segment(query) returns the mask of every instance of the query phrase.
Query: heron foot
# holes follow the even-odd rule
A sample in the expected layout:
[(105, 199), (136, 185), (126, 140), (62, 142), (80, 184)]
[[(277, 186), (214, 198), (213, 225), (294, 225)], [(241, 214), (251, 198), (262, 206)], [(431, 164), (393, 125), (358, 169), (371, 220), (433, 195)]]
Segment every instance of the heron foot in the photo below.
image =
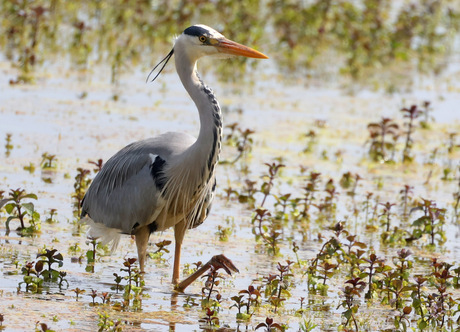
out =
[(189, 285), (199, 277), (204, 274), (207, 270), (212, 269), (215, 271), (221, 268), (225, 270), (229, 275), (232, 275), (232, 272), (240, 272), (233, 263), (232, 261), (222, 254), (214, 256), (205, 264), (194, 273), (181, 282), (175, 285), (175, 290), (179, 292), (183, 292)]
[(209, 265), (210, 263), (211, 268), (215, 271), (221, 268), (225, 270), (227, 274), (232, 275), (232, 271), (234, 272), (238, 272), (239, 274), (239, 271), (233, 263), (232, 261), (222, 254), (218, 255), (214, 255), (208, 263)]

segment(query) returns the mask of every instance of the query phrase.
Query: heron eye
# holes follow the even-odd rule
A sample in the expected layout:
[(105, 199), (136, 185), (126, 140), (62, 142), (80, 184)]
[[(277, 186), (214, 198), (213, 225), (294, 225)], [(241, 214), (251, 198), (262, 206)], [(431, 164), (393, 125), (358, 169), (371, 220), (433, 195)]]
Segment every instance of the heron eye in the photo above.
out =
[(206, 43), (207, 38), (206, 37), (202, 35), (202, 36), (199, 37), (200, 42), (204, 43), (205, 41)]

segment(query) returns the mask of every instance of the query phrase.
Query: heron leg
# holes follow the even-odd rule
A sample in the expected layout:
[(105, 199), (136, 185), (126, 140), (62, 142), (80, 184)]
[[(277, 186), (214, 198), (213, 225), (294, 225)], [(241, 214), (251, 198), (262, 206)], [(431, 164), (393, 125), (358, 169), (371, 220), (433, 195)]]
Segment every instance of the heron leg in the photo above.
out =
[(240, 272), (236, 267), (232, 262), (232, 261), (223, 255), (214, 256), (205, 264), (194, 273), (181, 282), (175, 285), (175, 290), (179, 292), (183, 292), (189, 285), (211, 268), (215, 270), (222, 268), (230, 275), (234, 272)]
[(173, 273), (172, 282), (175, 286), (179, 283), (180, 273), (181, 248), (186, 229), (186, 225), (185, 221), (182, 221), (174, 226), (175, 244), (175, 251), (174, 260)]
[(150, 234), (150, 231), (147, 225), (139, 228), (135, 234), (136, 244), (137, 247), (139, 264), (141, 273), (144, 273), (145, 260), (147, 251), (148, 242)]

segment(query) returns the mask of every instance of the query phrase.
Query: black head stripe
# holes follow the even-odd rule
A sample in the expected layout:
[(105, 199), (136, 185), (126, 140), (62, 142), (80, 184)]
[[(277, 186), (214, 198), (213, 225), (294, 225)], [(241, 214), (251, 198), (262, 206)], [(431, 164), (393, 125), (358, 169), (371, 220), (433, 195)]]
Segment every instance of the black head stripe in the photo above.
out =
[(158, 66), (164, 62), (163, 66), (161, 67), (159, 71), (156, 75), (151, 81), (152, 82), (158, 77), (163, 70), (170, 59), (174, 53), (174, 48), (173, 48), (164, 59), (159, 62), (151, 71), (148, 76), (146, 80), (147, 83), (149, 79), (149, 78)]
[(210, 37), (209, 31), (206, 29), (202, 27), (196, 25), (186, 28), (183, 33), (187, 35), (199, 37), (199, 36), (204, 35), (208, 37)]

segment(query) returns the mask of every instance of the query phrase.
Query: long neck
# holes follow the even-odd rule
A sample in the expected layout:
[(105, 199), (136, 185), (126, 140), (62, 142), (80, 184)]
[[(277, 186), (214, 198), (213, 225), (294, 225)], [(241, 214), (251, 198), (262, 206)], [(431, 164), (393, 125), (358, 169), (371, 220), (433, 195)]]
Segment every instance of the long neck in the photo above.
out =
[(222, 128), (222, 117), (219, 105), (211, 89), (204, 84), (199, 77), (196, 70), (196, 61), (190, 63), (187, 57), (178, 57), (176, 53), (176, 68), (180, 78), (185, 88), (194, 102), (198, 110), (200, 119), (200, 130), (197, 140), (189, 149), (188, 154), (193, 156), (193, 160), (201, 163), (200, 168), (208, 174), (208, 181), (214, 171), (214, 167), (218, 160), (221, 148)]

